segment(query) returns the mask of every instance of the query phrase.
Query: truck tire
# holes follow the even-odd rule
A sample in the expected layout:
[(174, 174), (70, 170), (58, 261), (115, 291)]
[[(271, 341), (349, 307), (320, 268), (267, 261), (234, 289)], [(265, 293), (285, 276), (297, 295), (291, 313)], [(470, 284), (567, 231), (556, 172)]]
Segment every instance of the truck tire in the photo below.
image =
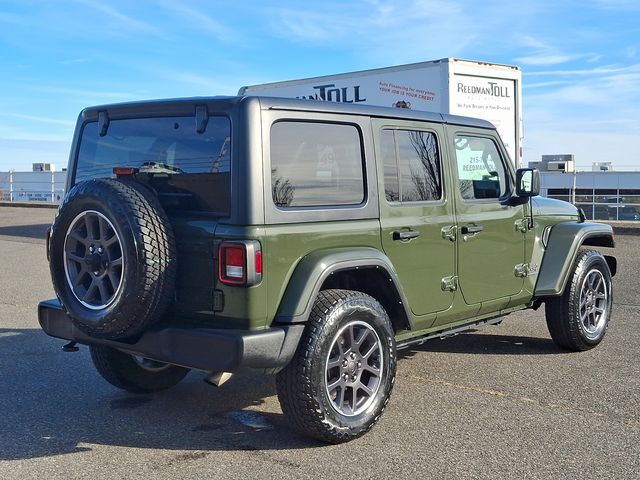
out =
[(392, 325), (383, 307), (373, 298), (361, 292), (345, 290), (326, 290), (319, 293), (294, 358), (276, 377), (278, 397), (284, 413), (301, 433), (329, 443), (342, 443), (358, 437), (367, 432), (378, 421), (389, 400), (395, 379), (396, 365), (396, 350)]
[(612, 309), (612, 284), (610, 270), (606, 261), (599, 252), (591, 250), (583, 250), (578, 255), (571, 270), (569, 279), (562, 296), (549, 298), (545, 301), (545, 310), (547, 325), (553, 341), (561, 348), (573, 351), (583, 351), (593, 348), (601, 342), (606, 332)]
[(134, 393), (149, 393), (168, 389), (176, 385), (189, 373), (189, 369), (144, 358), (136, 357), (113, 348), (104, 346), (92, 345), (90, 349), (91, 357), (95, 367), (102, 377), (115, 387)]
[(134, 182), (111, 179), (93, 179), (75, 185), (65, 197), (54, 222), (49, 244), (50, 269), (55, 290), (63, 306), (75, 325), (84, 333), (95, 338), (116, 339), (135, 336), (159, 319), (166, 310), (173, 296), (177, 265), (175, 240), (166, 214), (151, 190)]

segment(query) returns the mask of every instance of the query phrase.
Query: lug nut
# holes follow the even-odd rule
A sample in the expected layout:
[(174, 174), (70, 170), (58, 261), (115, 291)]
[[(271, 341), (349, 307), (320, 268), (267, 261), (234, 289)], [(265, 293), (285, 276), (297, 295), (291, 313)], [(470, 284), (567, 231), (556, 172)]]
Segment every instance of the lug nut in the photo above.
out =
[(346, 381), (348, 380), (348, 375), (345, 373), (343, 376), (343, 380)]
[(98, 249), (98, 253), (102, 254), (103, 252), (103, 251), (102, 247), (99, 247)]
[(348, 366), (348, 362), (345, 358), (345, 360), (343, 360), (342, 365), (343, 367), (347, 367)]

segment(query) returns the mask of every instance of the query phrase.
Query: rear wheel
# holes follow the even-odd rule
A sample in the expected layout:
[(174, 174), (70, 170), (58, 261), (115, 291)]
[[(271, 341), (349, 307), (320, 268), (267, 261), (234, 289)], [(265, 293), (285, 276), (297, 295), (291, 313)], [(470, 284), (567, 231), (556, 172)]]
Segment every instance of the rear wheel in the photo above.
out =
[(330, 443), (339, 443), (351, 440), (365, 433), (377, 422), (388, 402), (395, 379), (396, 359), (394, 336), (391, 323), (384, 309), (375, 299), (361, 292), (342, 290), (326, 290), (319, 293), (296, 353), (290, 364), (277, 375), (278, 397), (284, 413), (288, 416), (296, 428), (304, 434)]
[(548, 328), (552, 338), (557, 345), (565, 349), (576, 351), (583, 351), (594, 347), (601, 342), (607, 330), (612, 308), (612, 284), (610, 270), (606, 261), (599, 252), (591, 250), (580, 251), (576, 259), (563, 295), (547, 299), (545, 303), (545, 311)]
[(173, 387), (178, 383), (189, 373), (189, 369), (129, 354), (113, 348), (104, 346), (92, 345), (90, 351), (92, 360), (97, 370), (103, 378), (116, 387), (134, 393), (147, 393), (164, 390)]

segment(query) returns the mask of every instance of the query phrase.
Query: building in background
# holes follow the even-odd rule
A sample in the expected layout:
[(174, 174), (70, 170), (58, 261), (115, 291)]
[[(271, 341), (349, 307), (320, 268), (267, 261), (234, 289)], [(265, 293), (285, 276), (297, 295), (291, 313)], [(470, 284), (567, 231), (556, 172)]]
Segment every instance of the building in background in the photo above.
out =
[(541, 161), (537, 162), (529, 162), (528, 164), (530, 168), (536, 168), (542, 172), (552, 171), (553, 172), (571, 172), (575, 171), (575, 156), (572, 154), (557, 154), (555, 155), (542, 155)]
[(32, 171), (35, 172), (55, 172), (55, 164), (49, 163), (33, 163), (32, 166)]
[(614, 169), (612, 162), (594, 162), (592, 165), (592, 171), (613, 171)]

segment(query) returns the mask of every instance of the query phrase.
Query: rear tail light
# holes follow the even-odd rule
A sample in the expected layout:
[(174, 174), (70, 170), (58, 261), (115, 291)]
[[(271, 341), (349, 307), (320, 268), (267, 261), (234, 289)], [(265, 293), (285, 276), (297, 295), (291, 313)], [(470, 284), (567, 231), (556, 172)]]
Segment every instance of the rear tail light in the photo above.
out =
[(134, 175), (138, 173), (138, 169), (137, 168), (129, 167), (114, 167), (113, 169), (113, 173), (118, 177), (126, 176), (130, 176)]
[(260, 243), (256, 241), (225, 241), (220, 244), (218, 255), (218, 278), (221, 283), (229, 285), (238, 285), (249, 286), (257, 284), (261, 281), (262, 273), (262, 256)]

